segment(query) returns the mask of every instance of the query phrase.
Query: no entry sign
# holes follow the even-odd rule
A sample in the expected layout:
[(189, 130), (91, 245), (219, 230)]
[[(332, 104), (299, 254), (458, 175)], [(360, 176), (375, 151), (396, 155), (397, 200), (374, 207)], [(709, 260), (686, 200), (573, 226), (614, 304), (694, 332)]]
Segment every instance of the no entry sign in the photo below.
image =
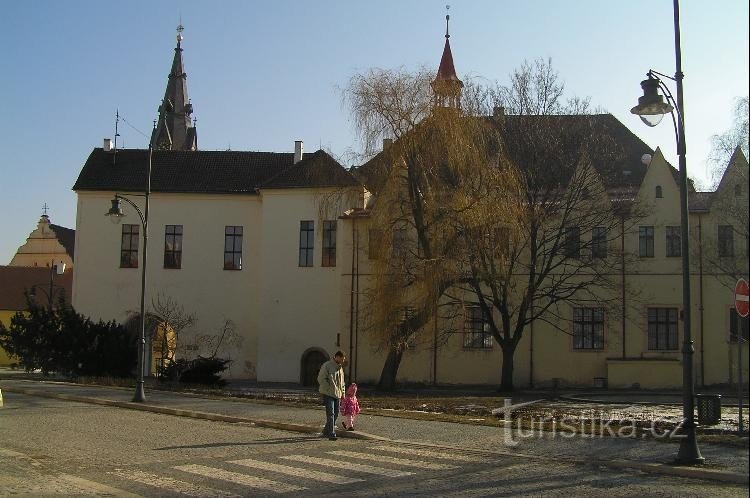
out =
[(750, 290), (748, 284), (748, 282), (743, 279), (739, 279), (735, 288), (735, 307), (738, 314), (742, 317), (747, 317), (750, 310)]

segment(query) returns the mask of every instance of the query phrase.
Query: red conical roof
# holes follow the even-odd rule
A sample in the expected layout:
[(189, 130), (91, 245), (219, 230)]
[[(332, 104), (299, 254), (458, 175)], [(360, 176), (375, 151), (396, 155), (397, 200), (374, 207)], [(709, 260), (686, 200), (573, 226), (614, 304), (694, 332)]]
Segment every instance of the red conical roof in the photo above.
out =
[(436, 78), (436, 80), (458, 80), (455, 69), (451, 50), (448, 37), (447, 35), (446, 38), (444, 49), (438, 71)]

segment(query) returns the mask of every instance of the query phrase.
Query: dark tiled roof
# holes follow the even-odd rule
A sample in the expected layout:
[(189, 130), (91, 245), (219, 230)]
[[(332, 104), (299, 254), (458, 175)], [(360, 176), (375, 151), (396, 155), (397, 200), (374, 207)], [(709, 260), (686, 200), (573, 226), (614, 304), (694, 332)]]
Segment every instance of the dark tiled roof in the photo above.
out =
[(75, 232), (75, 230), (65, 227), (53, 224), (50, 224), (51, 229), (54, 231), (60, 244), (65, 248), (67, 254), (74, 260)]
[(334, 159), (324, 151), (319, 150), (314, 153), (307, 155), (298, 163), (282, 171), (259, 186), (261, 188), (285, 188), (308, 187), (353, 186), (362, 185)]
[[(297, 165), (293, 165), (293, 153), (252, 152), (238, 151), (189, 151), (153, 150), (151, 186), (153, 192), (197, 193), (253, 193), (266, 183), (274, 187), (295, 186), (350, 185), (353, 180), (343, 167), (326, 153), (319, 151), (307, 156)], [(141, 191), (145, 189), (148, 151), (140, 149), (120, 149), (116, 155), (95, 147), (84, 165), (72, 190), (104, 190)], [(310, 174), (304, 173), (307, 167), (311, 167)]]
[[(590, 120), (589, 125), (593, 133), (592, 142), (605, 144), (599, 149), (593, 148), (589, 157), (593, 166), (598, 170), (606, 189), (631, 189), (640, 185), (648, 168), (641, 161), (644, 154), (654, 155), (654, 151), (611, 114), (598, 114), (596, 115), (571, 115), (545, 116), (544, 119), (550, 119), (548, 126), (552, 129), (556, 128), (563, 129), (574, 126), (578, 127), (583, 120)], [(381, 152), (360, 167), (355, 169), (355, 173), (370, 187), (373, 174), (378, 171)], [(504, 126), (509, 130), (518, 125), (521, 117), (513, 115), (504, 115)], [(679, 172), (670, 165), (675, 181), (679, 181)], [(494, 117), (486, 117), (487, 122), (496, 123)], [(542, 119), (536, 116), (528, 116), (523, 118)]]
[[(29, 290), (36, 285), (45, 290), (37, 292), (34, 300), (37, 304), (46, 305), (48, 301), (45, 292), (49, 293), (50, 269), (46, 267), (0, 266), (0, 310), (7, 310), (16, 311), (25, 310), (27, 307), (23, 291)], [(61, 275), (55, 275), (54, 279), (53, 296), (56, 303), (60, 286), (64, 289), (66, 302), (70, 302), (72, 294), (72, 283), (73, 269), (68, 269)]]

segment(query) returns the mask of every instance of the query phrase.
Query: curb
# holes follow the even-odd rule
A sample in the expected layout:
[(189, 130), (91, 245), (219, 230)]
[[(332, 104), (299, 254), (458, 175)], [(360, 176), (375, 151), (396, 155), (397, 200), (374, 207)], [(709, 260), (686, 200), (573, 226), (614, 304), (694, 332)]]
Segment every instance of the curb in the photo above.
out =
[[(261, 419), (256, 419), (158, 406), (138, 403), (63, 394), (42, 392), (30, 389), (6, 388), (6, 392), (55, 399), (135, 410), (196, 419), (234, 423), (240, 423), (260, 427), (311, 434), (321, 433), (319, 425), (298, 424)], [(649, 473), (674, 476), (693, 479), (708, 480), (734, 484), (749, 484), (750, 476), (740, 473), (696, 467), (634, 461), (630, 460), (569, 459), (568, 463), (585, 466), (598, 465), (625, 470), (635, 470)], [(544, 456), (468, 448), (406, 440), (399, 440), (362, 432), (350, 432), (340, 431), (337, 436), (347, 438), (404, 444), (427, 447), (460, 450), (466, 452), (497, 456), (501, 456), (543, 461), (558, 460)]]

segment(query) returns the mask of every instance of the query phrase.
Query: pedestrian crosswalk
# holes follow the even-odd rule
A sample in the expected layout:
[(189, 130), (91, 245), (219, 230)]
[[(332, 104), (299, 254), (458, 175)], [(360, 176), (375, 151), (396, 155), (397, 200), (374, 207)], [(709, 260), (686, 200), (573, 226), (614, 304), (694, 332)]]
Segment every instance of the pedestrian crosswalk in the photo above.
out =
[[(157, 470), (137, 468), (117, 468), (94, 477), (59, 474), (57, 479), (95, 496), (121, 496), (126, 497), (174, 495), (196, 497), (229, 497), (291, 493), (296, 494), (331, 484), (339, 486), (350, 484), (360, 486), (368, 480), (383, 478), (405, 478), (426, 471), (446, 471), (475, 462), (482, 462), (482, 457), (446, 451), (391, 444), (378, 444), (352, 449), (310, 449), (297, 453), (265, 454), (261, 457), (222, 460), (216, 462), (203, 460), (161, 467)], [(5, 449), (0, 455), (9, 458), (20, 458), (23, 454)]]

